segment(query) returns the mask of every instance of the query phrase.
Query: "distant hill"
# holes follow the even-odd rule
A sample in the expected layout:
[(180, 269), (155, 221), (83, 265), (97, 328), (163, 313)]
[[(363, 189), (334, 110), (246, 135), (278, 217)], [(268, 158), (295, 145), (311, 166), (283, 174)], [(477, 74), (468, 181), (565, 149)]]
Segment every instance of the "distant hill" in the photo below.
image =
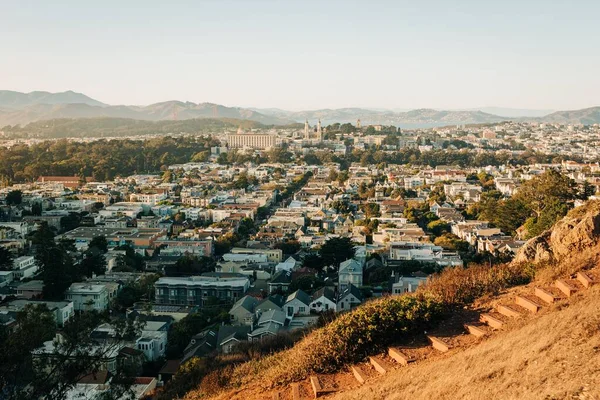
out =
[(106, 104), (93, 99), (83, 94), (70, 91), (57, 93), (53, 93), (42, 91), (36, 91), (28, 93), (23, 93), (14, 91), (0, 90), (0, 109), (21, 109), (28, 106), (44, 104), (52, 105), (53, 104), (69, 104), (76, 103), (85, 104), (93, 106), (106, 106)]
[(560, 111), (545, 115), (546, 110), (530, 110), (489, 107), (476, 109), (454, 110), (418, 109), (409, 111), (362, 108), (323, 109), (299, 111), (289, 111), (277, 108), (253, 108), (229, 107), (212, 103), (199, 103), (176, 101), (166, 101), (144, 106), (106, 105), (83, 94), (70, 91), (59, 93), (39, 92), (23, 93), (11, 91), (0, 91), (0, 127), (8, 125), (25, 125), (32, 122), (66, 118), (122, 118), (146, 121), (165, 121), (212, 118), (229, 118), (255, 121), (265, 125), (288, 125), (292, 123), (302, 123), (307, 119), (312, 126), (320, 119), (324, 126), (334, 123), (355, 123), (360, 118), (362, 125), (395, 125), (406, 129), (425, 128), (463, 124), (484, 124), (495, 123), (513, 119), (521, 121), (552, 122), (570, 124), (589, 124), (600, 123), (600, 107), (569, 111)]
[(363, 125), (375, 124), (386, 125), (393, 125), (408, 128), (431, 127), (458, 124), (492, 123), (507, 120), (507, 118), (478, 111), (450, 111), (427, 109), (422, 109), (400, 112), (359, 108), (344, 108), (340, 109), (328, 109), (294, 112), (287, 112), (277, 109), (259, 109), (263, 114), (276, 115), (280, 118), (288, 118), (300, 122), (307, 120), (312, 124), (319, 119), (326, 125), (337, 122), (342, 123), (355, 123), (359, 118)]
[(0, 91), (0, 126), (13, 125), (25, 125), (32, 122), (55, 119), (68, 118), (124, 118), (151, 121), (196, 119), (201, 118), (230, 118), (255, 121), (267, 125), (286, 125), (295, 121), (262, 114), (253, 110), (236, 107), (230, 107), (209, 103), (196, 104), (191, 102), (169, 101), (143, 106), (107, 105), (81, 94), (70, 91), (59, 93), (38, 92), (24, 93), (9, 91)]
[(592, 107), (584, 109), (567, 111), (558, 111), (537, 119), (538, 121), (543, 122), (567, 124), (578, 124), (591, 125), (600, 123), (600, 107)]

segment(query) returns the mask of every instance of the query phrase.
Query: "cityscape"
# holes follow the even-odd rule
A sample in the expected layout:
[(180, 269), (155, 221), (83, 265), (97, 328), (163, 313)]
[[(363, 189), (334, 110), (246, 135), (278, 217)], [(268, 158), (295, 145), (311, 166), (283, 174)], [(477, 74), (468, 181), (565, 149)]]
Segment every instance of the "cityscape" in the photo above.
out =
[[(504, 11), (471, 5), (475, 9), (459, 13), (440, 3), (430, 15), (424, 6), (323, 2), (332, 19), (328, 30), (305, 23), (299, 2), (234, 1), (229, 4), (178, 4), (177, 9), (124, 6), (114, 28), (121, 33), (136, 28), (150, 37), (123, 37), (123, 49), (113, 46), (114, 32), (97, 33), (98, 25), (121, 7), (116, 4), (49, 7), (45, 4), (11, 5), (7, 11), (14, 20), (1, 33), (22, 32), (21, 47), (48, 56), (48, 72), (9, 60), (0, 72), (0, 145), (0, 399), (188, 399), (300, 400), (307, 399), (600, 399), (598, 351), (600, 344), (600, 117), (597, 82), (582, 85), (578, 78), (560, 80), (565, 71), (593, 81), (595, 54), (577, 71), (561, 61), (532, 78), (531, 88), (507, 62), (523, 48), (516, 33), (529, 31), (529, 22), (555, 36), (544, 17), (566, 16), (560, 34), (576, 36), (590, 46), (598, 26), (583, 16), (599, 10), (596, 4), (551, 5), (543, 12), (529, 4), (510, 26)], [(428, 53), (414, 43), (398, 43), (424, 71), (422, 75), (402, 57), (381, 52), (399, 33), (411, 31), (449, 60), (436, 66), (441, 83), (429, 73)], [(489, 65), (487, 47), (449, 56), (457, 44), (476, 46), (483, 16), (488, 17), (489, 41), (502, 54)], [(42, 32), (33, 22), (45, 21), (50, 41), (69, 36), (72, 51), (31, 39)], [(58, 53), (81, 51), (82, 69), (62, 64), (69, 72), (55, 70)], [(168, 56), (161, 35), (177, 39), (171, 56), (192, 66), (143, 58), (150, 54)], [(367, 25), (360, 29), (371, 46), (359, 55), (360, 37), (342, 18)], [(90, 26), (81, 26), (81, 44), (73, 38), (74, 18), (85, 16)], [(295, 53), (281, 43), (315, 45), (315, 52)], [(537, 65), (544, 57), (532, 49), (521, 64)], [(140, 62), (165, 73), (151, 82)], [(256, 54), (249, 51), (239, 33), (256, 40)], [(165, 26), (147, 27), (143, 18), (163, 21)], [(128, 78), (115, 78), (113, 67), (130, 73)], [(244, 77), (227, 79), (220, 73), (238, 71)], [(8, 46), (5, 55), (30, 57)], [(457, 91), (447, 71), (465, 84)], [(490, 101), (507, 107), (470, 107)], [(429, 36), (446, 39), (433, 46)], [(510, 85), (503, 74), (517, 74)], [(256, 14), (257, 26), (245, 19)], [(591, 23), (577, 25), (575, 16)], [(96, 100), (98, 93), (112, 102)]]

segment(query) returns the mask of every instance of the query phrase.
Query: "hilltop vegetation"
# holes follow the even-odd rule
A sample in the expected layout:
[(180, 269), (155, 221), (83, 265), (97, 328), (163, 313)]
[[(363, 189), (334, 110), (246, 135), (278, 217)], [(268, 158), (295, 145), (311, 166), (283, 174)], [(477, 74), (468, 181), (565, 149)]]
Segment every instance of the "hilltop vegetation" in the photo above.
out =
[(127, 137), (145, 135), (163, 135), (184, 133), (189, 134), (203, 134), (221, 132), (225, 129), (236, 129), (240, 126), (244, 129), (264, 128), (265, 126), (255, 121), (226, 118), (215, 118), (160, 121), (145, 121), (126, 118), (120, 118), (98, 117), (99, 118), (57, 119), (33, 122), (23, 126), (18, 125), (6, 126), (1, 129), (8, 138), (70, 138), (111, 137)]
[(32, 146), (18, 145), (9, 148), (0, 148), (0, 179), (3, 183), (33, 181), (42, 175), (50, 175), (92, 177), (97, 180), (111, 180), (117, 176), (138, 173), (157, 172), (169, 165), (187, 162), (196, 157), (207, 157), (210, 151), (210, 147), (219, 144), (210, 138), (181, 138), (162, 137), (146, 140), (102, 140), (89, 143), (81, 143), (64, 140), (43, 142)]

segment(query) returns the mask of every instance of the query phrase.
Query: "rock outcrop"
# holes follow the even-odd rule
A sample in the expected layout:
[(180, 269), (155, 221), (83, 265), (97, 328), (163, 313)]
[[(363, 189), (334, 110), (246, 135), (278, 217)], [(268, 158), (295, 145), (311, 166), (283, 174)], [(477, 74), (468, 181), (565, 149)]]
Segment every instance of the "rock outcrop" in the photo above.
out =
[(515, 257), (513, 263), (519, 263), (527, 262), (534, 263), (549, 261), (559, 261), (568, 256), (572, 256), (574, 253), (590, 249), (600, 244), (600, 201), (589, 201), (583, 205), (572, 210), (562, 219), (555, 224), (551, 229), (534, 238), (530, 239), (519, 251)]

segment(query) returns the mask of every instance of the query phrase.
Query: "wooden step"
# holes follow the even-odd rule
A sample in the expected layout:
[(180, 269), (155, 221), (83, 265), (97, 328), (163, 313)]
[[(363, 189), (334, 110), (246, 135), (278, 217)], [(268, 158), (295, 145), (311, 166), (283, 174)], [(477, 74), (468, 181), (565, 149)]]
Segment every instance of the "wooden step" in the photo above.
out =
[(541, 307), (540, 305), (529, 299), (525, 297), (517, 295), (515, 298), (515, 303), (520, 306), (534, 313), (537, 313)]
[(582, 283), (585, 288), (588, 288), (594, 284), (594, 281), (589, 274), (581, 271), (577, 273), (577, 280), (581, 283)]
[(300, 395), (300, 390), (299, 385), (298, 383), (294, 383), (291, 385), (292, 389), (292, 394), (293, 400), (301, 400)]
[(549, 304), (553, 303), (556, 301), (556, 297), (550, 292), (542, 288), (538, 287), (534, 289), (534, 295)]
[(312, 376), (309, 378), (311, 385), (315, 398), (319, 397), (324, 391), (322, 386), (317, 376)]
[(369, 357), (369, 360), (371, 364), (377, 372), (381, 374), (386, 374), (387, 370), (385, 363), (381, 358), (377, 357)]
[(466, 324), (468, 325), (465, 325), (466, 330), (472, 335), (479, 338), (487, 335), (487, 332), (483, 329), (477, 326)]
[(556, 279), (555, 285), (558, 289), (568, 297), (569, 297), (577, 291), (577, 289), (567, 282), (561, 279), (557, 280)]
[(399, 349), (394, 347), (390, 347), (388, 350), (388, 355), (397, 362), (402, 365), (407, 365), (412, 362), (414, 361), (414, 359), (404, 353)]
[(432, 345), (433, 348), (441, 352), (445, 352), (449, 351), (450, 347), (450, 345), (442, 339), (432, 336), (427, 336), (427, 338), (431, 341)]
[(503, 305), (498, 305), (497, 308), (498, 313), (508, 317), (515, 318), (521, 316), (521, 313), (514, 309), (509, 306)]
[(351, 369), (353, 374), (355, 378), (360, 384), (364, 384), (367, 378), (367, 376), (362, 369), (358, 366), (352, 366)]
[(485, 323), (489, 326), (495, 329), (500, 329), (504, 326), (504, 322), (496, 318), (489, 314), (481, 314), (480, 318), (481, 322)]

